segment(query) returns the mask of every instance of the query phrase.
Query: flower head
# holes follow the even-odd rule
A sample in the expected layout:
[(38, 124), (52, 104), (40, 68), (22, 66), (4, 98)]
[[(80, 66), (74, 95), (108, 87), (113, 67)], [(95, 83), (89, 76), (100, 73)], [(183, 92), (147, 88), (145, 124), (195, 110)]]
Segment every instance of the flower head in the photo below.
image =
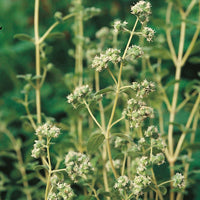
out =
[(70, 94), (67, 96), (68, 102), (69, 103), (71, 103), (72, 104), (74, 108), (76, 108), (78, 104), (82, 104), (84, 100), (90, 97), (92, 89), (88, 86), (90, 85), (81, 85), (83, 86), (79, 86), (75, 88), (74, 92)]
[(101, 53), (99, 56), (95, 56), (95, 58), (93, 60), (92, 64), (92, 68), (94, 68), (99, 72), (103, 70), (104, 69), (108, 68), (108, 63), (111, 62), (115, 64), (115, 63), (119, 63), (121, 61), (120, 50), (111, 48), (110, 48), (108, 49), (107, 49), (105, 53)]
[(180, 188), (180, 189), (185, 187), (184, 177), (181, 173), (177, 173), (172, 177), (173, 185), (174, 187), (179, 188)]
[(44, 137), (53, 138), (57, 138), (60, 134), (60, 128), (56, 127), (56, 126), (49, 123), (46, 123), (40, 126), (38, 126), (38, 128), (36, 130), (36, 135)]
[(148, 42), (152, 41), (152, 40), (154, 36), (155, 32), (152, 28), (147, 27), (143, 27), (145, 28), (142, 30), (143, 37), (144, 36)]
[(39, 158), (41, 156), (45, 155), (45, 145), (46, 141), (42, 139), (43, 140), (35, 140), (35, 142), (34, 147), (32, 151), (32, 155), (31, 156), (35, 158)]
[(149, 20), (149, 16), (151, 13), (151, 4), (148, 2), (142, 0), (140, 1), (134, 5), (132, 6), (131, 7), (131, 14), (136, 15), (134, 16), (138, 17), (139, 21), (143, 24), (144, 22), (148, 22)]
[(114, 26), (114, 32), (116, 33), (122, 30), (124, 30), (124, 29), (128, 23), (129, 22), (125, 21), (121, 22), (120, 20), (115, 20), (114, 23), (113, 28)]
[(68, 175), (73, 181), (78, 182), (79, 179), (82, 178), (86, 180), (88, 177), (89, 173), (93, 172), (94, 169), (93, 168), (91, 164), (88, 156), (84, 154), (71, 151), (66, 155), (65, 159), (66, 171)]

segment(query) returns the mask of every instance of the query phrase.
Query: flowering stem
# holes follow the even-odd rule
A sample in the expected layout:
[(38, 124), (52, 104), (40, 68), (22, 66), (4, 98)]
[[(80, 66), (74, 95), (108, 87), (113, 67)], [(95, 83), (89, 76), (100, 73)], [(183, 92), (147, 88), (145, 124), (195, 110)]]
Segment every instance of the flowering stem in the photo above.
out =
[(164, 200), (164, 199), (161, 192), (160, 191), (159, 187), (157, 183), (156, 179), (153, 168), (151, 168), (151, 171), (154, 183), (156, 187), (156, 194), (159, 196), (160, 200)]
[(94, 121), (100, 129), (102, 132), (103, 134), (104, 132), (104, 131), (99, 123), (94, 116), (89, 107), (89, 106), (85, 100), (84, 99), (84, 104), (85, 104), (88, 111), (90, 115)]
[(124, 174), (126, 161), (127, 157), (127, 153), (125, 153), (124, 156), (124, 158), (121, 172), (121, 176), (125, 175)]
[(47, 154), (48, 166), (48, 176), (46, 188), (45, 195), (45, 200), (47, 200), (49, 191), (50, 184), (51, 172), (52, 174), (51, 162), (49, 148), (50, 143), (50, 139), (47, 138), (47, 148), (46, 146), (47, 150)]
[(34, 129), (35, 131), (37, 127), (36, 126), (35, 121), (34, 121), (29, 109), (28, 104), (28, 94), (25, 94), (25, 100), (24, 104), (23, 104), (27, 113), (28, 118), (31, 124)]
[[(103, 150), (102, 154), (103, 164), (103, 179), (104, 183), (105, 191), (109, 192), (109, 188), (107, 174), (106, 167), (105, 169), (105, 164), (107, 160), (106, 148), (106, 144), (103, 144)], [(103, 104), (102, 105), (102, 100), (99, 100), (99, 108), (100, 112), (101, 124), (103, 131), (105, 132), (106, 127), (105, 122), (105, 116)], [(100, 89), (99, 72), (95, 71), (95, 85), (96, 91), (97, 93)], [(107, 197), (108, 200), (111, 198)]]
[[(55, 22), (54, 24), (49, 27), (49, 28), (43, 35), (40, 39), (39, 41), (40, 45), (47, 37), (52, 30), (59, 24), (61, 24), (59, 22)], [(61, 19), (64, 21), (76, 15), (76, 13), (72, 13), (72, 14), (67, 15)]]
[[(114, 117), (114, 115), (116, 108), (119, 94), (121, 83), (121, 78), (123, 65), (123, 61), (122, 61), (120, 65), (120, 68), (118, 78), (118, 82), (117, 87), (116, 94), (112, 110), (109, 122), (107, 128), (107, 137), (109, 137), (109, 132), (111, 127), (112, 121)], [(133, 34), (137, 25), (139, 19), (137, 18), (134, 26), (131, 32), (128, 42), (124, 51), (124, 53), (122, 57), (122, 60), (124, 60), (125, 57), (131, 41), (133, 36)]]
[(116, 85), (117, 85), (117, 82), (113, 74), (109, 68), (107, 68), (108, 71)]

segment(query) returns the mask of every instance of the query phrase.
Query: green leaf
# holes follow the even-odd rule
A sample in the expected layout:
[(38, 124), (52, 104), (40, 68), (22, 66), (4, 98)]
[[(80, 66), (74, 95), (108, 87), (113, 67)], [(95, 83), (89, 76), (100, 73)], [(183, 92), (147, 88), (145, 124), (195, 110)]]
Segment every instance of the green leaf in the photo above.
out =
[(200, 150), (200, 142), (198, 142), (191, 144), (187, 144), (185, 147), (185, 149), (192, 150)]
[(160, 186), (159, 188), (162, 194), (165, 195), (166, 195), (167, 191), (167, 188), (164, 186)]
[(39, 171), (42, 169), (48, 170), (48, 166), (44, 165), (38, 165), (34, 167), (34, 170)]
[(190, 128), (186, 128), (183, 124), (181, 124), (174, 122), (169, 122), (169, 124), (174, 124), (172, 125), (176, 126), (181, 132), (190, 133), (194, 131)]
[(29, 41), (33, 42), (34, 41), (32, 37), (30, 35), (26, 34), (16, 34), (15, 33), (14, 38), (17, 39), (24, 41)]
[(175, 84), (180, 82), (180, 80), (172, 80), (170, 81), (166, 84), (164, 88), (166, 89), (171, 86)]
[(105, 138), (105, 136), (101, 133), (96, 133), (92, 135), (89, 139), (88, 144), (87, 142), (87, 147), (88, 153), (94, 153), (99, 147), (103, 142)]
[(60, 32), (52, 32), (54, 33), (50, 33), (47, 37), (47, 39), (60, 39), (64, 38), (65, 34)]
[(104, 94), (109, 92), (113, 92), (115, 90), (111, 87), (106, 87), (108, 88), (105, 88), (95, 93), (95, 95), (97, 95)]
[(191, 63), (197, 64), (200, 63), (200, 58), (196, 56), (192, 57), (189, 59), (190, 64)]
[(195, 44), (190, 54), (191, 55), (195, 54), (199, 52), (200, 52), (200, 40), (197, 40), (195, 43)]

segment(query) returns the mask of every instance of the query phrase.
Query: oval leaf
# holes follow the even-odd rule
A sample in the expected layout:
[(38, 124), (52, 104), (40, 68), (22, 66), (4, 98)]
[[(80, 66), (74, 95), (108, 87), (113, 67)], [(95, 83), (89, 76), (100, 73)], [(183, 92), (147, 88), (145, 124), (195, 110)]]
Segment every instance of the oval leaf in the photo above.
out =
[(14, 38), (17, 39), (25, 41), (33, 41), (33, 38), (30, 36), (26, 34), (16, 34), (15, 33)]
[(101, 133), (95, 133), (97, 134), (93, 134), (89, 139), (88, 144), (87, 142), (87, 147), (88, 153), (94, 153), (103, 142), (105, 138), (105, 136)]
[(106, 93), (114, 91), (115, 90), (111, 87), (106, 87), (108, 88), (105, 88), (95, 93), (95, 95), (105, 94)]

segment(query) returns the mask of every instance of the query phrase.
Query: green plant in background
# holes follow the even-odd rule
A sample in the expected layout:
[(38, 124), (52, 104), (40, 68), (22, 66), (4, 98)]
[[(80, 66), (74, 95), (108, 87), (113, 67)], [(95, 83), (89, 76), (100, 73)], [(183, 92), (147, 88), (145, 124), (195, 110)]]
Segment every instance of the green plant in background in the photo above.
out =
[[(124, 199), (161, 199), (179, 200), (183, 199), (190, 184), (190, 174), (199, 172), (190, 168), (193, 149), (198, 148), (198, 143), (195, 143), (195, 137), (198, 125), (200, 96), (199, 89), (199, 81), (194, 81), (188, 84), (185, 91), (185, 98), (179, 96), (179, 89), (182, 85), (181, 71), (187, 60), (195, 51), (195, 44), (198, 39), (200, 16), (200, 2), (196, 0), (189, 2), (167, 1), (166, 22), (166, 38), (169, 48), (169, 52), (165, 47), (161, 36), (157, 35), (156, 43), (149, 44), (153, 39), (155, 31), (147, 26), (151, 12), (151, 3), (144, 1), (140, 1), (131, 6), (131, 22), (116, 20), (113, 24), (113, 28), (102, 27), (96, 34), (96, 42), (84, 36), (85, 21), (98, 14), (100, 10), (94, 7), (84, 8), (82, 0), (73, 0), (70, 4), (70, 14), (63, 17), (62, 12), (56, 12), (54, 16), (56, 21), (41, 35), (39, 31), (39, 0), (35, 0), (34, 25), (34, 38), (25, 34), (17, 34), (16, 38), (32, 42), (35, 47), (35, 74), (17, 75), (27, 82), (22, 91), (25, 99), (17, 101), (23, 105), (27, 114), (24, 118), (28, 120), (38, 139), (34, 143), (31, 156), (39, 161), (30, 160), (30, 154), (23, 157), (23, 146), (21, 141), (15, 138), (5, 124), (1, 123), (1, 132), (8, 136), (12, 147), (4, 154), (15, 159), (18, 163), (16, 168), (20, 173), (22, 178), (20, 187), (9, 188), (9, 178), (1, 173), (1, 191), (8, 190), (7, 200), (18, 190), (25, 194), (19, 194), (14, 198), (25, 199)], [(67, 96), (66, 112), (68, 117), (62, 117), (57, 124), (52, 118), (42, 113), (41, 96), (42, 86), (45, 87), (45, 81), (48, 77), (47, 72), (52, 70), (53, 65), (49, 60), (48, 54), (49, 46), (48, 39), (61, 37), (63, 33), (51, 32), (58, 25), (64, 26), (64, 22), (69, 19), (73, 19), (72, 31), (74, 50), (70, 49), (69, 53), (74, 59), (74, 72), (65, 74), (64, 79), (68, 90), (73, 92)], [(190, 43), (185, 45), (187, 24), (191, 23), (189, 16), (193, 10), (198, 14), (197, 21), (191, 21), (196, 27)], [(177, 28), (171, 22), (171, 17), (180, 16), (180, 40), (173, 42), (172, 32)], [(166, 82), (165, 66), (171, 64), (165, 59), (172, 60), (175, 67), (175, 80)], [(35, 104), (36, 114), (32, 114), (32, 102), (28, 99), (33, 99), (33, 91), (35, 91)], [(30, 153), (35, 135), (31, 136), (26, 145)], [(188, 120), (182, 119), (176, 121), (180, 113), (186, 112)], [(132, 74), (134, 66), (137, 70), (138, 65), (143, 69)], [(137, 80), (130, 84), (130, 80), (135, 76)], [(197, 56), (190, 60), (198, 60)], [(182, 112), (184, 106), (187, 110)], [(165, 173), (159, 173), (163, 169)], [(129, 30), (130, 25), (134, 28)], [(16, 155), (12, 153), (12, 148)]]

